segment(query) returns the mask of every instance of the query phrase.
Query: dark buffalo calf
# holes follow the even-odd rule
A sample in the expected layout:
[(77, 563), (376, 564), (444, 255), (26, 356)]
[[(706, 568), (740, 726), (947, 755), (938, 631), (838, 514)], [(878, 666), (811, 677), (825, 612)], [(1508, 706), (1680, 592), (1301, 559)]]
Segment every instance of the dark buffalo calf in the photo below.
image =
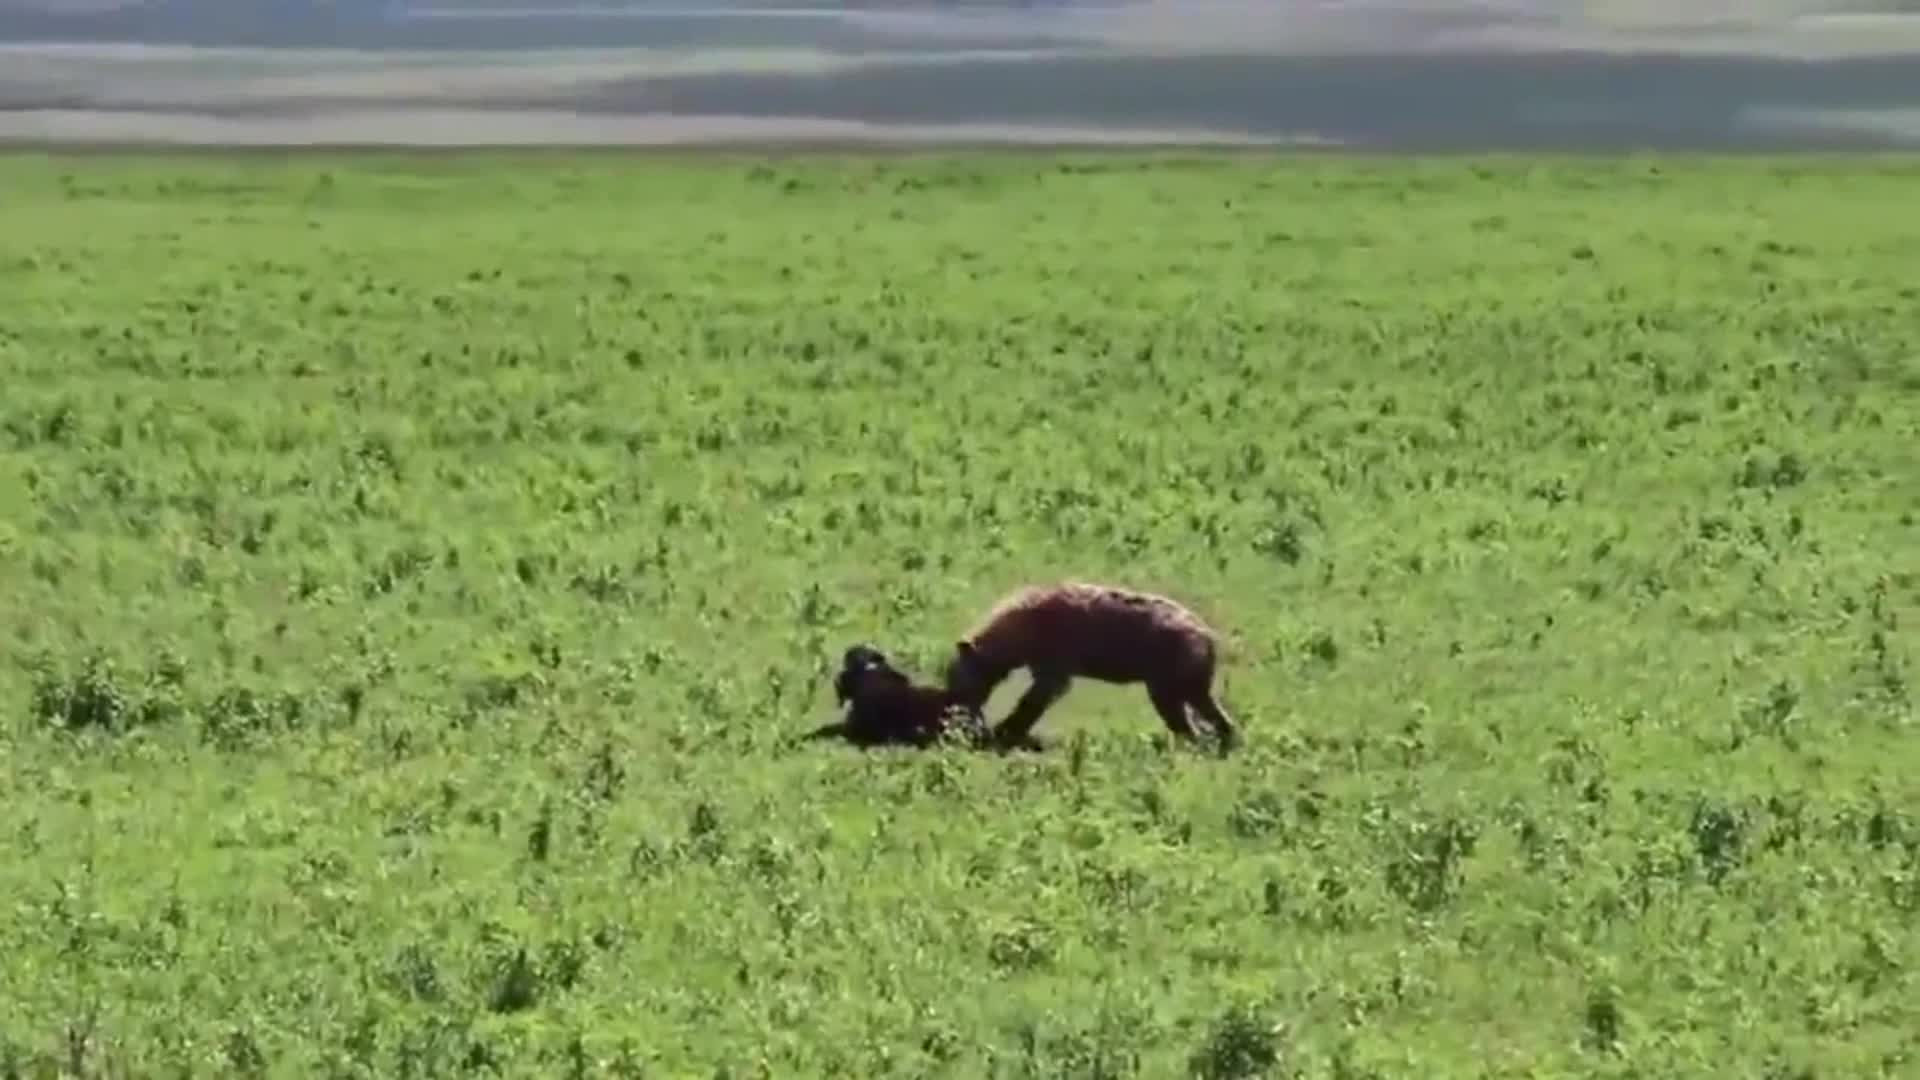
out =
[(925, 748), (954, 735), (972, 745), (982, 745), (989, 732), (981, 711), (958, 704), (948, 692), (937, 687), (915, 685), (907, 675), (894, 668), (883, 652), (863, 643), (849, 648), (843, 656), (843, 665), (835, 680), (836, 700), (847, 710), (841, 722), (820, 727), (802, 738), (808, 740), (835, 737), (862, 747), (897, 745)]

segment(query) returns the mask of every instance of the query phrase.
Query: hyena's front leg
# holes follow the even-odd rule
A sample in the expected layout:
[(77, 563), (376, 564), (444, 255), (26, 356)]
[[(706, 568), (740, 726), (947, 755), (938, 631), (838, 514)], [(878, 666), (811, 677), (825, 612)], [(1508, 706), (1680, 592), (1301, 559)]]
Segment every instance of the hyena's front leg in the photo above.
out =
[(1029, 733), (1048, 709), (1064, 695), (1071, 685), (1071, 677), (1064, 673), (1035, 670), (1031, 684), (1012, 710), (995, 729), (994, 742), (1003, 748), (1030, 743)]

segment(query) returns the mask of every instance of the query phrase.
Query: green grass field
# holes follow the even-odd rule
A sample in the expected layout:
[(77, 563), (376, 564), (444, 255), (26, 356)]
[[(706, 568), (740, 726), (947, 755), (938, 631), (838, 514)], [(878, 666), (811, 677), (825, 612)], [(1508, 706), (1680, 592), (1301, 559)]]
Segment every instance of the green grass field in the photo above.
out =
[[(41, 157), (0, 158), (0, 711), (0, 1076), (743, 1076), (1894, 1077), (1920, 1072), (1920, 793), (1914, 694), (1920, 576), (1920, 163), (1892, 161), (1581, 161), (981, 156), (749, 160), (685, 156)], [(1195, 605), (1231, 639), (1221, 684), (1248, 742), (1229, 759), (1169, 745), (1141, 690), (1082, 682), (1041, 724), (1049, 754), (872, 752), (783, 741), (834, 716), (828, 680), (845, 645), (872, 640), (931, 681), (955, 638), (1002, 591), (1067, 575), (1165, 590)]]

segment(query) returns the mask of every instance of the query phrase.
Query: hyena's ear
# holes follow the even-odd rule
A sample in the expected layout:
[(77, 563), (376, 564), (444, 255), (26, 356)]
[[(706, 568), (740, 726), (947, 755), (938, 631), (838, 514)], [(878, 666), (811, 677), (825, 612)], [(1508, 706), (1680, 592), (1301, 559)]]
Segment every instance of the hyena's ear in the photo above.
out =
[(962, 639), (957, 641), (955, 645), (956, 653), (961, 656), (971, 658), (974, 654), (974, 645), (970, 640)]

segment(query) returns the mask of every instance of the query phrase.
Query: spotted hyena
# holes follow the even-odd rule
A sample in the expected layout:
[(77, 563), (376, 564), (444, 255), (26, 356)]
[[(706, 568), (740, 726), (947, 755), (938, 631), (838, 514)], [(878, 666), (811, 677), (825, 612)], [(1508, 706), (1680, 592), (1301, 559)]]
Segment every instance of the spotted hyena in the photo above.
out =
[(1219, 652), (1218, 635), (1190, 609), (1167, 597), (1121, 587), (1077, 582), (1020, 588), (1001, 599), (956, 645), (945, 675), (945, 687), (959, 703), (980, 710), (997, 686), (1017, 669), (1028, 668), (1032, 684), (994, 731), (995, 741), (1003, 746), (1025, 738), (1044, 713), (1067, 692), (1075, 676), (1117, 684), (1144, 683), (1153, 705), (1168, 729), (1184, 740), (1199, 737), (1188, 716), (1189, 707), (1212, 727), (1223, 754), (1239, 743), (1238, 729), (1212, 693)]

